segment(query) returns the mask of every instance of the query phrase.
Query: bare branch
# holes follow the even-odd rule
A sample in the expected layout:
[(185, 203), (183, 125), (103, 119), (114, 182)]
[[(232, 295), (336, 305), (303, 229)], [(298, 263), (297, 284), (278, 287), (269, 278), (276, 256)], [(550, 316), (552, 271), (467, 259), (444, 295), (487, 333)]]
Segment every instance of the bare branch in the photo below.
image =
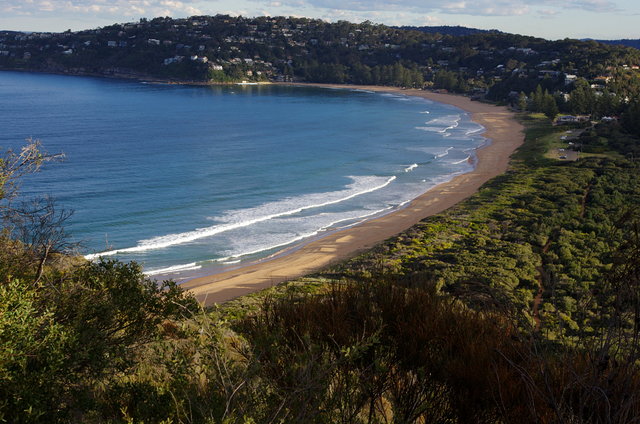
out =
[(16, 194), (19, 187), (19, 182), (22, 177), (28, 174), (38, 172), (42, 165), (46, 162), (57, 160), (61, 160), (65, 157), (63, 153), (55, 154), (49, 154), (41, 150), (41, 145), (40, 141), (36, 139), (28, 138), (24, 147), (17, 153), (9, 149), (0, 160), (0, 200), (5, 199), (11, 200)]

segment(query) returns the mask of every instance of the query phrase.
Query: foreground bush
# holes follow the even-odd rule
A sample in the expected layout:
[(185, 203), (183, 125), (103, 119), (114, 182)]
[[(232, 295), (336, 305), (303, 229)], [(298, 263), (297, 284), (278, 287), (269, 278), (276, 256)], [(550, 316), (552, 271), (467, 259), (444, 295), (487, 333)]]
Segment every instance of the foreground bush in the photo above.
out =
[(36, 284), (29, 280), (3, 275), (0, 286), (0, 421), (15, 423), (24, 422), (52, 422), (68, 419), (71, 413), (92, 408), (94, 388), (106, 378), (128, 370), (133, 367), (136, 351), (158, 336), (158, 325), (164, 320), (177, 317), (196, 306), (192, 299), (183, 295), (172, 282), (158, 287), (155, 282), (145, 279), (138, 265), (107, 261), (96, 263), (88, 263), (59, 278)]

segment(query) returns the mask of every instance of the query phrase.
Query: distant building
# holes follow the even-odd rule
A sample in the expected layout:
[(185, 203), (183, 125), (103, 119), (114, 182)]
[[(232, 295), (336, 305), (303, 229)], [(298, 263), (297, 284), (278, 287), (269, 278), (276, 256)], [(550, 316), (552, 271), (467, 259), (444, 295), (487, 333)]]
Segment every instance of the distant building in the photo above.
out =
[(612, 76), (599, 76), (593, 79), (596, 84), (602, 85), (605, 85), (610, 82), (613, 78)]
[(196, 55), (192, 55), (190, 58), (191, 61), (196, 61), (202, 63), (206, 63), (208, 62), (208, 58), (205, 56), (199, 57), (201, 56)]
[(164, 59), (164, 64), (165, 66), (175, 63), (183, 62), (182, 61), (184, 58), (184, 56), (175, 56), (170, 58)]
[(573, 83), (577, 80), (578, 77), (576, 75), (570, 74), (566, 74), (564, 75), (565, 79), (564, 81), (565, 85), (569, 85)]
[(570, 115), (565, 115), (561, 116), (556, 117), (556, 123), (559, 124), (574, 123), (578, 122), (578, 118), (576, 116)]
[(556, 123), (559, 124), (565, 124), (572, 123), (585, 122), (589, 121), (590, 116), (586, 115), (580, 115), (576, 116), (570, 115), (563, 115), (556, 118)]
[(540, 72), (539, 70), (538, 77), (539, 79), (543, 79), (546, 77), (558, 78), (561, 74), (561, 72), (560, 71), (548, 70), (541, 70)]

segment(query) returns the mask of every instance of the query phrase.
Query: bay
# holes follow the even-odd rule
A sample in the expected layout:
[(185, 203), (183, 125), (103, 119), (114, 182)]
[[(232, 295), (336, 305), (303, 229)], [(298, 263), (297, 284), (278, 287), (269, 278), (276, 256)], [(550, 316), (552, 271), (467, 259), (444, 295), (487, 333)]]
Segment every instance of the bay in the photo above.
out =
[(75, 211), (67, 224), (72, 240), (80, 244), (79, 253), (93, 259), (99, 255), (140, 262), (149, 275), (182, 279), (253, 261), (314, 237), (397, 209), (433, 186), (472, 169), (475, 149), (484, 143), (482, 128), (460, 109), (414, 97), (357, 90), (272, 85), (250, 86), (187, 86), (145, 83), (134, 81), (9, 72), (0, 72), (0, 149), (19, 148), (28, 136), (40, 140), (47, 152), (65, 152), (64, 162), (48, 164), (41, 172), (26, 179), (21, 190), (23, 199), (50, 194), (60, 206)]

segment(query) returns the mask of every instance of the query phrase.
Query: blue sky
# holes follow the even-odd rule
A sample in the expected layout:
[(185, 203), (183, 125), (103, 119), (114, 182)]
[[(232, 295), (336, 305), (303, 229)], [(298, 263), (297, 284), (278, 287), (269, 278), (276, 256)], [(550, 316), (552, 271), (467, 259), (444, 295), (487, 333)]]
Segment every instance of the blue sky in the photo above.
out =
[(111, 24), (136, 21), (142, 17), (150, 18), (158, 16), (184, 17), (199, 14), (212, 14), (223, 13), (247, 16), (301, 16), (324, 19), (329, 21), (346, 20), (353, 22), (369, 21), (390, 25), (460, 25), (542, 37), (547, 39), (576, 38), (598, 38), (603, 39), (640, 38), (640, 2), (636, 0), (536, 0), (532, 1), (516, 0), (478, 0), (474, 1), (456, 0), (0, 0), (0, 29), (7, 30), (42, 31), (56, 31), (88, 29)]

